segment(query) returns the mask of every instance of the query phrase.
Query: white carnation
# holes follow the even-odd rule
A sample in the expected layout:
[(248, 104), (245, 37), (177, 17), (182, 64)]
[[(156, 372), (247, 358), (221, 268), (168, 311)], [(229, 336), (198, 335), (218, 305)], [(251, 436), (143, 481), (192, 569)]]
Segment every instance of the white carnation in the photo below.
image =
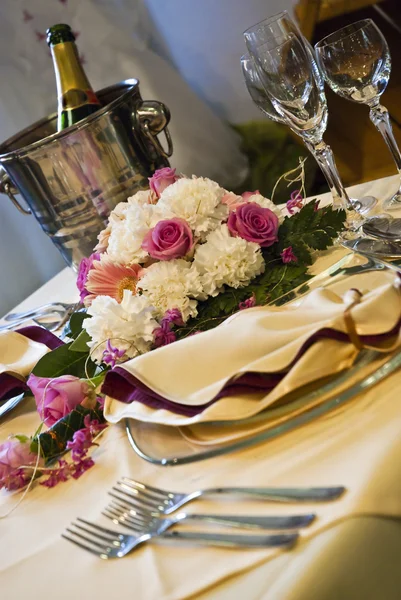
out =
[(138, 288), (140, 288), (145, 292), (153, 306), (157, 308), (157, 316), (162, 317), (168, 309), (177, 308), (180, 310), (184, 321), (197, 315), (197, 302), (194, 298), (205, 299), (198, 272), (190, 263), (182, 259), (175, 259), (168, 261), (162, 261), (155, 263), (148, 267), (138, 283)]
[(146, 190), (141, 190), (137, 192), (132, 196), (127, 199), (127, 203), (131, 205), (144, 206), (142, 205), (149, 204), (150, 192), (149, 188)]
[(120, 203), (116, 205), (114, 209), (111, 212), (109, 216), (109, 224), (112, 228), (115, 224), (118, 224), (125, 219), (125, 214), (128, 208), (128, 203), (126, 202), (120, 202)]
[(200, 274), (204, 290), (208, 295), (215, 296), (220, 292), (223, 285), (236, 288), (246, 286), (255, 277), (264, 271), (265, 265), (259, 245), (245, 240), (239, 237), (231, 237), (227, 225), (223, 224), (220, 228), (209, 234), (205, 243), (197, 247), (194, 258), (194, 265)]
[(159, 325), (154, 318), (154, 309), (145, 295), (139, 296), (133, 295), (130, 290), (124, 290), (122, 302), (118, 303), (115, 299), (108, 296), (99, 296), (94, 299), (87, 312), (92, 317), (84, 320), (83, 326), (92, 339), (88, 344), (93, 351), (90, 355), (94, 361), (101, 362), (103, 353), (106, 347), (106, 343), (109, 338), (113, 346), (119, 349), (125, 349), (128, 359), (149, 350), (153, 341), (153, 330)]
[(247, 202), (253, 202), (259, 204), (263, 208), (268, 208), (278, 217), (280, 225), (284, 219), (281, 209), (270, 200), (266, 198), (260, 194), (256, 193), (248, 198)]
[(141, 247), (145, 236), (160, 220), (169, 217), (158, 206), (138, 201), (127, 203), (127, 208), (124, 214), (125, 218), (118, 223), (114, 223), (109, 239), (107, 251), (108, 256), (114, 261), (127, 264), (132, 263), (142, 263), (150, 257), (147, 252)]
[(206, 178), (182, 178), (166, 188), (162, 193), (158, 203), (161, 210), (170, 211), (177, 217), (185, 219), (197, 237), (201, 239), (205, 239), (207, 233), (213, 230), (220, 225), (221, 221), (227, 218), (228, 212), (228, 207), (220, 202), (226, 191), (215, 182)]

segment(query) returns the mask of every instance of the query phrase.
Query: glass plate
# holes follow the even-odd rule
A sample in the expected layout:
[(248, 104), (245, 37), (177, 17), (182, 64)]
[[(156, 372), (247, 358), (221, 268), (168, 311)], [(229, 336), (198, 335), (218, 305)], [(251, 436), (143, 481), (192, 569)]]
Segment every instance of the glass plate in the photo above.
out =
[[(313, 388), (297, 390), (284, 405), (266, 410), (252, 417), (235, 422), (235, 425), (253, 427), (257, 431), (245, 432), (241, 438), (230, 441), (203, 444), (185, 437), (185, 428), (181, 428), (151, 424), (129, 419), (125, 421), (127, 436), (134, 451), (142, 458), (154, 464), (165, 466), (170, 466), (190, 463), (229, 453), (261, 443), (290, 431), (315, 419), (345, 404), (355, 396), (379, 382), (401, 366), (401, 349), (390, 356), (363, 349), (353, 367), (322, 382), (315, 382)], [(309, 281), (306, 288), (305, 284), (283, 297), (281, 304), (296, 301), (310, 291), (318, 287), (330, 287), (341, 293), (352, 287), (371, 288), (377, 283), (383, 283), (383, 277), (388, 276), (393, 277), (393, 272), (387, 266), (372, 259), (353, 254), (349, 254)], [(221, 430), (233, 428), (233, 421), (207, 422), (208, 428), (217, 427)], [(379, 280), (372, 279), (372, 271), (378, 271)], [(369, 272), (368, 279), (364, 278)]]

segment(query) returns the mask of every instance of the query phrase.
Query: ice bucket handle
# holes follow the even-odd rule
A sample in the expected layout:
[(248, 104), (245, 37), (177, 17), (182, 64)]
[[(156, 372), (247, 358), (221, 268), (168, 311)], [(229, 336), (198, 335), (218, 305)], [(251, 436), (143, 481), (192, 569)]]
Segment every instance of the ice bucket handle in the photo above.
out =
[(15, 197), (14, 194), (19, 192), (13, 185), (7, 173), (0, 166), (0, 193), (6, 194), (10, 199), (16, 208), (23, 214), (28, 215), (32, 214), (31, 210), (23, 207)]
[[(141, 105), (137, 110), (137, 116), (144, 133), (156, 151), (158, 153), (167, 158), (171, 156), (173, 152), (173, 144), (167, 125), (170, 120), (170, 111), (163, 103), (156, 101), (143, 101)], [(157, 136), (160, 132), (164, 131), (168, 147), (166, 151), (159, 141)]]

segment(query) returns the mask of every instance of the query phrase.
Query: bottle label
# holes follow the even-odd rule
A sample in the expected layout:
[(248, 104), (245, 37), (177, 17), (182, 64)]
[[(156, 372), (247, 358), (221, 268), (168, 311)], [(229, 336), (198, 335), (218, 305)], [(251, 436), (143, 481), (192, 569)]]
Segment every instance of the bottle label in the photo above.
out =
[(64, 93), (61, 98), (61, 104), (63, 110), (71, 110), (82, 106), (88, 104), (94, 104), (100, 107), (100, 103), (93, 90), (70, 89)]

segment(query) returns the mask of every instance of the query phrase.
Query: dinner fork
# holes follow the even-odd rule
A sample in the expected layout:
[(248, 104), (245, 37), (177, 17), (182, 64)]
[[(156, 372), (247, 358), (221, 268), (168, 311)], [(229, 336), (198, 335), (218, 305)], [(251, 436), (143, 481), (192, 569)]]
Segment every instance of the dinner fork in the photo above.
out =
[(174, 492), (150, 486), (123, 476), (123, 480), (118, 482), (108, 494), (138, 510), (148, 509), (156, 513), (170, 514), (187, 503), (201, 497), (213, 495), (233, 495), (249, 497), (275, 502), (318, 502), (334, 500), (341, 496), (346, 489), (342, 486), (299, 488), (278, 488), (268, 487), (264, 488), (232, 487), (222, 487), (199, 490), (187, 494)]
[(164, 532), (167, 528), (165, 524), (152, 525), (147, 532), (134, 535), (129, 535), (105, 528), (78, 517), (78, 523), (72, 523), (70, 527), (66, 529), (69, 535), (63, 532), (62, 537), (93, 554), (105, 560), (123, 557), (142, 544), (156, 537), (160, 537), (171, 541), (196, 542), (202, 544), (230, 547), (246, 547), (250, 548), (273, 547), (281, 547), (286, 548), (292, 546), (298, 538), (298, 533), (267, 535), (226, 534), (191, 532)]
[(151, 526), (164, 525), (167, 529), (183, 521), (200, 521), (224, 526), (241, 527), (247, 528), (279, 530), (286, 529), (297, 529), (309, 526), (314, 520), (316, 515), (311, 513), (298, 515), (270, 516), (215, 515), (213, 514), (190, 514), (182, 512), (169, 518), (160, 518), (158, 513), (139, 511), (117, 502), (113, 502), (101, 513), (115, 523), (138, 532), (147, 530)]

